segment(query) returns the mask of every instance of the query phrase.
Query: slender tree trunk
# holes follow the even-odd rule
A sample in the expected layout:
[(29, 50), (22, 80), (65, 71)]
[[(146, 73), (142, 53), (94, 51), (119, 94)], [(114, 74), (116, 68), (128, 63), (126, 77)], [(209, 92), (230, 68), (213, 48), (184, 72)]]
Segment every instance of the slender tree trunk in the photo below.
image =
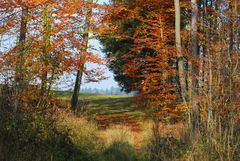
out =
[(74, 112), (76, 112), (78, 105), (78, 100), (81, 84), (86, 61), (86, 54), (88, 47), (89, 36), (90, 20), (92, 12), (92, 7), (91, 7), (93, 0), (88, 0), (88, 4), (87, 11), (85, 19), (85, 21), (83, 35), (83, 39), (81, 51), (81, 55), (77, 72), (77, 76), (76, 77), (74, 89), (71, 102), (71, 107)]
[(46, 106), (44, 105), (45, 103), (47, 98), (48, 80), (48, 73), (49, 72), (45, 71), (48, 66), (49, 56), (49, 50), (51, 34), (51, 22), (52, 24), (51, 18), (52, 18), (50, 5), (47, 3), (46, 3), (43, 9), (43, 16), (42, 20), (43, 26), (43, 48), (42, 52), (43, 68), (42, 78), (40, 95), (41, 96), (40, 101), (40, 106)]
[[(204, 83), (204, 72), (205, 74), (204, 65), (204, 59), (205, 53), (204, 55), (205, 49), (204, 42), (202, 42), (199, 47), (199, 80), (198, 84), (199, 88), (199, 94), (202, 95), (203, 95)], [(201, 12), (200, 26), (201, 28), (199, 29), (203, 32), (205, 32), (204, 21), (205, 16), (204, 15), (204, 11)]]
[(233, 72), (234, 74), (233, 59), (231, 59), (235, 56), (233, 55), (234, 37), (234, 29), (233, 20), (234, 22), (233, 15), (233, 2), (230, 1), (229, 4), (229, 9), (230, 13), (229, 18), (229, 30), (228, 28), (229, 36), (229, 40), (228, 55), (229, 69), (230, 67), (229, 74), (229, 82), (230, 104), (230, 133), (231, 141), (233, 141), (234, 125), (234, 120), (235, 116), (234, 112), (235, 108), (234, 101), (234, 78)]
[(163, 27), (162, 18), (160, 15), (160, 34), (162, 41), (164, 38), (163, 31)]
[(209, 103), (208, 108), (208, 125), (209, 131), (211, 127), (212, 129), (211, 123), (212, 125), (213, 109), (213, 88), (212, 90), (213, 84), (213, 73), (212, 62), (212, 58), (209, 52), (208, 53), (208, 62), (209, 68), (208, 66), (209, 70), (209, 85), (208, 98), (209, 96), (208, 100), (209, 98), (208, 105)]
[(16, 69), (15, 84), (15, 95), (16, 97), (14, 101), (14, 113), (15, 117), (17, 115), (17, 111), (19, 107), (21, 98), (20, 99), (23, 88), (24, 76), (23, 71), (23, 67), (25, 62), (25, 58), (24, 58), (26, 50), (25, 48), (25, 44), (27, 31), (27, 25), (28, 19), (27, 21), (28, 15), (28, 8), (24, 7), (22, 7), (21, 25), (20, 29), (19, 46), (19, 57), (18, 55), (19, 63), (17, 59)]
[(191, 118), (191, 113), (192, 113), (190, 108), (192, 104), (192, 93), (193, 93), (192, 89), (193, 91), (192, 86), (193, 81), (192, 78), (192, 63), (190, 60), (188, 63), (188, 87), (189, 85), (188, 90), (188, 108), (189, 106), (188, 111), (188, 125), (190, 129), (192, 127)]
[[(194, 131), (198, 130), (199, 126), (199, 122), (200, 114), (197, 97), (198, 95), (198, 80), (197, 82), (198, 74), (196, 73), (199, 73), (195, 64), (194, 62), (193, 64), (193, 68), (192, 70), (193, 74), (195, 73), (196, 75), (193, 75), (193, 79), (192, 90), (193, 94), (192, 95), (192, 111), (193, 116), (192, 125), (193, 131)], [(198, 7), (197, 0), (191, 0), (192, 18), (191, 16), (192, 29), (191, 31), (192, 51), (193, 58), (195, 61), (198, 57), (198, 49), (197, 36), (198, 26), (197, 28), (198, 12)]]
[(52, 69), (50, 78), (49, 79), (49, 83), (47, 91), (47, 96), (49, 96), (51, 92), (52, 86), (54, 82), (55, 76), (55, 69)]
[(181, 41), (181, 18), (180, 20), (181, 15), (180, 8), (180, 4), (179, 0), (174, 0), (175, 4), (175, 32), (176, 44), (176, 48), (178, 60), (178, 70), (179, 82), (180, 86), (181, 96), (184, 102), (186, 102), (186, 81), (184, 67), (184, 60), (182, 52)]
[(210, 28), (212, 28), (211, 21), (206, 17), (208, 17), (207, 6), (207, 2), (205, 1), (203, 6), (204, 8), (204, 12), (206, 20), (207, 21), (209, 25), (206, 27), (208, 28), (204, 27), (204, 32), (206, 36), (205, 49), (206, 54), (207, 58), (208, 68), (208, 92), (207, 96), (208, 102), (207, 125), (207, 126), (209, 133), (212, 128), (211, 123), (212, 125), (213, 109), (213, 98), (212, 100), (213, 94), (213, 88), (212, 90), (213, 84), (213, 69), (212, 65), (213, 65), (212, 61), (212, 57), (210, 51), (209, 43), (211, 43), (211, 37), (209, 31)]
[(190, 118), (191, 113), (190, 112), (189, 106), (187, 103), (187, 94), (186, 77), (184, 65), (184, 57), (182, 53), (181, 38), (181, 16), (180, 1), (178, 0), (174, 0), (175, 8), (175, 30), (176, 46), (177, 56), (178, 62), (177, 60), (178, 66), (178, 74), (180, 87), (181, 97), (183, 101), (184, 104), (188, 110), (188, 116), (189, 120), (187, 121), (191, 122)]

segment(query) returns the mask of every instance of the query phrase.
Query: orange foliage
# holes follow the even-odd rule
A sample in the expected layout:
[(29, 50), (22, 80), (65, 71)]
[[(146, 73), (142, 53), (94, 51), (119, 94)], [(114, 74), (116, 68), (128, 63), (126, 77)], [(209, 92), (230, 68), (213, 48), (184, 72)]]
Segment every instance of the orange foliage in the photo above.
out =
[[(162, 107), (169, 105), (175, 99), (175, 90), (171, 81), (176, 70), (172, 62), (172, 61), (175, 56), (175, 49), (173, 41), (174, 27), (171, 17), (173, 16), (173, 2), (154, 0), (136, 0), (130, 4), (132, 5), (119, 4), (109, 12), (105, 18), (109, 20), (107, 28), (103, 31), (103, 35), (105, 34), (109, 36), (113, 35), (117, 38), (121, 39), (128, 38), (133, 39), (134, 44), (130, 52), (123, 58), (127, 62), (124, 67), (124, 70), (126, 75), (135, 79), (139, 79), (142, 81), (133, 84), (137, 90), (138, 94), (136, 98), (139, 102), (146, 101), (151, 105), (155, 105)], [(138, 22), (138, 25), (134, 31), (133, 37), (129, 37), (124, 31), (119, 29), (119, 24), (123, 23), (127, 19), (133, 19)], [(115, 22), (112, 22), (113, 18)]]
[[(16, 33), (20, 28), (21, 11), (27, 8), (29, 9), (27, 32), (27, 38), (25, 43), (26, 47), (24, 56), (25, 60), (24, 66), (26, 77), (31, 77), (30, 80), (42, 79), (41, 78), (42, 73), (47, 72), (51, 75), (62, 75), (63, 73), (68, 72), (69, 73), (76, 70), (81, 62), (80, 62), (82, 42), (83, 23), (85, 18), (84, 6), (91, 5), (83, 0), (76, 1), (68, 0), (61, 1), (51, 0), (22, 0), (24, 1), (16, 0), (0, 0), (0, 11), (4, 16), (0, 18), (3, 22), (0, 26), (0, 34), (5, 33), (14, 35), (17, 37)], [(16, 67), (15, 64), (21, 61), (18, 59), (19, 51), (19, 44), (17, 43), (7, 51), (5, 51), (2, 57), (4, 65), (10, 70), (14, 71)], [(91, 45), (89, 48), (86, 59), (87, 63), (104, 64), (104, 59), (98, 54), (94, 54)], [(100, 12), (94, 12), (90, 18), (91, 22), (91, 33), (97, 33), (98, 28), (95, 19)], [(87, 75), (91, 75), (88, 70), (97, 71), (99, 72), (92, 72), (92, 77), (97, 76), (101, 77), (102, 71), (91, 69), (86, 69)], [(93, 3), (93, 8), (101, 10), (101, 6)], [(49, 35), (49, 45), (46, 45), (46, 35)], [(51, 31), (46, 31), (46, 25), (50, 26), (49, 29)], [(46, 4), (48, 11), (45, 11)], [(44, 19), (44, 15), (49, 17)], [(45, 12), (49, 12), (47, 16)], [(47, 54), (47, 58), (43, 56)], [(57, 79), (57, 76), (53, 79)]]

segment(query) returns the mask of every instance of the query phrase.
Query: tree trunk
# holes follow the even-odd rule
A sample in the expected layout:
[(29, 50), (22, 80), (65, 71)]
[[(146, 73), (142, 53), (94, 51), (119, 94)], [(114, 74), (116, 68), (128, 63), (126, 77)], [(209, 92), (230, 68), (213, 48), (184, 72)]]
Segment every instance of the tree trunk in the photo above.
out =
[(78, 100), (81, 84), (86, 61), (86, 54), (88, 47), (89, 36), (90, 20), (92, 12), (92, 7), (91, 7), (93, 0), (88, 0), (87, 12), (86, 14), (84, 27), (83, 36), (83, 40), (82, 45), (83, 43), (81, 50), (81, 55), (77, 72), (77, 76), (76, 77), (74, 89), (71, 102), (71, 107), (72, 111), (76, 112), (78, 105)]
[[(211, 43), (211, 38), (209, 29), (213, 28), (212, 27), (212, 21), (208, 19), (208, 14), (209, 14), (207, 10), (207, 2), (205, 1), (203, 5), (204, 10), (204, 14), (206, 19), (205, 19), (208, 23), (207, 27), (204, 27), (205, 30), (204, 31), (206, 38), (205, 46), (204, 47), (206, 54), (208, 66), (208, 76), (206, 76), (206, 78), (208, 77), (208, 86), (207, 93), (208, 99), (207, 97), (208, 102), (207, 125), (208, 132), (210, 132), (211, 129), (212, 131), (212, 125), (211, 127), (213, 116), (213, 88), (212, 90), (213, 82), (213, 68), (212, 57), (210, 52), (210, 48), (209, 44)], [(210, 136), (209, 134), (209, 138), (210, 140)]]
[(234, 67), (233, 62), (234, 54), (233, 56), (234, 48), (234, 27), (233, 23), (234, 19), (233, 16), (234, 12), (233, 7), (233, 2), (230, 1), (229, 4), (229, 9), (230, 13), (229, 18), (229, 27), (228, 25), (229, 39), (228, 55), (228, 59), (229, 71), (229, 90), (230, 98), (229, 96), (230, 102), (230, 133), (231, 141), (233, 141), (234, 127), (234, 122), (235, 116), (234, 112), (235, 108), (234, 99)]
[(19, 45), (19, 57), (18, 55), (19, 63), (17, 59), (17, 62), (16, 67), (15, 84), (15, 95), (16, 97), (14, 101), (14, 115), (16, 116), (19, 106), (21, 98), (20, 99), (23, 88), (24, 76), (23, 72), (23, 68), (25, 61), (24, 57), (26, 52), (25, 45), (27, 30), (27, 25), (28, 19), (27, 21), (28, 15), (28, 8), (24, 7), (22, 7), (21, 24), (20, 30)]
[(47, 3), (46, 3), (43, 9), (43, 16), (42, 20), (43, 26), (43, 48), (42, 52), (43, 70), (44, 70), (42, 74), (40, 97), (40, 106), (45, 106), (45, 103), (43, 102), (46, 102), (47, 96), (48, 80), (48, 73), (49, 72), (45, 71), (48, 66), (49, 57), (49, 53), (48, 49), (50, 45), (51, 31), (51, 22), (52, 24), (51, 18), (52, 18), (50, 5)]
[(175, 6), (175, 32), (176, 44), (176, 48), (178, 60), (178, 70), (179, 82), (180, 86), (181, 96), (184, 102), (186, 102), (186, 81), (184, 67), (184, 61), (182, 53), (181, 40), (181, 18), (180, 20), (181, 15), (180, 8), (180, 4), (179, 0), (174, 0)]
[[(198, 95), (198, 80), (197, 82), (198, 74), (196, 73), (199, 73), (195, 64), (196, 63), (192, 63), (192, 72), (196, 74), (195, 76), (193, 75), (193, 83), (191, 87), (193, 88), (192, 91), (192, 112), (193, 116), (192, 125), (193, 131), (195, 131), (199, 129), (200, 114), (197, 97)], [(198, 49), (197, 36), (198, 26), (197, 28), (198, 12), (198, 7), (197, 0), (191, 0), (191, 6), (192, 12), (191, 21), (192, 25), (191, 34), (191, 40), (192, 50), (193, 60), (197, 60), (198, 56)]]

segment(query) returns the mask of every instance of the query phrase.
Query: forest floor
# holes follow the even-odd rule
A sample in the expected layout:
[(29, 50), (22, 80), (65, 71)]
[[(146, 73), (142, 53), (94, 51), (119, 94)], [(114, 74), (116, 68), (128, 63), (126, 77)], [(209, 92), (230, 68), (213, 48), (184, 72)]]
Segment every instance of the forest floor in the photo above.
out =
[[(144, 144), (145, 140), (150, 137), (151, 133), (151, 129), (153, 124), (152, 117), (152, 111), (148, 109), (144, 109), (137, 106), (131, 101), (132, 97), (127, 95), (113, 95), (97, 94), (93, 94), (81, 93), (79, 97), (80, 99), (80, 103), (79, 107), (80, 111), (78, 113), (89, 119), (94, 121), (96, 123), (99, 130), (99, 136), (105, 139), (111, 133), (115, 130), (115, 133), (127, 133), (131, 133), (131, 141), (135, 148), (138, 149)], [(161, 123), (160, 124), (162, 131), (160, 132), (164, 135), (173, 135), (179, 138), (184, 127), (182, 123), (171, 124)], [(61, 106), (66, 107), (70, 106), (71, 92), (55, 92), (58, 98), (62, 104)]]

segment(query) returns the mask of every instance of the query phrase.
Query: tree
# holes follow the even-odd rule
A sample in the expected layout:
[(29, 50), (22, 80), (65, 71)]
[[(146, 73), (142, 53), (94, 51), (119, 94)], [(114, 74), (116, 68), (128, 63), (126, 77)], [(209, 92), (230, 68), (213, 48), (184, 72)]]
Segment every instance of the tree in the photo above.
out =
[[(27, 35), (24, 41), (24, 47), (22, 43), (17, 44), (3, 54), (5, 67), (9, 69), (9, 71), (16, 71), (16, 79), (23, 80), (31, 84), (38, 84), (39, 80), (41, 83), (40, 91), (37, 97), (40, 96), (39, 105), (45, 107), (48, 98), (53, 84), (58, 80), (61, 75), (74, 71), (76, 66), (81, 67), (80, 74), (83, 72), (87, 81), (98, 81), (107, 78), (102, 75), (104, 74), (101, 67), (98, 67), (94, 69), (86, 69), (83, 64), (89, 62), (97, 64), (103, 64), (104, 60), (99, 55), (89, 51), (85, 48), (89, 47), (86, 38), (88, 39), (88, 31), (93, 26), (85, 27), (84, 35), (79, 34), (79, 32), (82, 28), (78, 30), (75, 26), (83, 24), (83, 18), (87, 16), (82, 13), (87, 8), (80, 8), (84, 5), (92, 7), (92, 4), (81, 1), (70, 2), (66, 1), (34, 0), (22, 3), (19, 1), (4, 2), (3, 8), (10, 13), (16, 8), (23, 6), (25, 8), (29, 8), (28, 25), (21, 25), (26, 28), (21, 31), (21, 35)], [(18, 20), (19, 12), (15, 12), (4, 18), (4, 32), (12, 32), (13, 28), (18, 28), (17, 23), (13, 22)], [(16, 60), (17, 47), (25, 49), (24, 54), (21, 50), (21, 59)], [(78, 59), (75, 52), (78, 50), (82, 55), (81, 60)], [(88, 11), (89, 18), (86, 22), (91, 21), (92, 13)], [(17, 62), (18, 67), (13, 67), (12, 62)], [(20, 42), (23, 42), (23, 36), (21, 36)], [(21, 60), (21, 68), (19, 68), (20, 60)], [(20, 77), (19, 70), (22, 72)], [(83, 42), (82, 37), (83, 36), (85, 37)], [(25, 92), (22, 96), (27, 95)], [(26, 32), (23, 34), (23, 30)], [(23, 91), (19, 89), (18, 91)]]
[(42, 33), (43, 37), (42, 52), (42, 57), (43, 63), (42, 68), (41, 85), (40, 102), (40, 106), (45, 106), (48, 95), (47, 91), (48, 87), (47, 82), (48, 84), (48, 70), (50, 55), (49, 50), (51, 38), (52, 22), (52, 8), (50, 3), (46, 2), (43, 7), (42, 12), (43, 12), (42, 21), (43, 29)]
[(185, 74), (184, 61), (184, 57), (182, 53), (181, 40), (181, 13), (180, 4), (179, 0), (174, 0), (175, 10), (175, 33), (176, 45), (176, 49), (178, 60), (178, 72), (179, 82), (180, 86), (181, 96), (184, 102), (186, 102), (186, 96), (187, 98), (186, 91), (186, 81)]
[(21, 98), (21, 92), (23, 91), (24, 87), (24, 70), (23, 68), (25, 63), (25, 59), (26, 45), (25, 41), (26, 41), (27, 28), (28, 16), (28, 7), (24, 6), (21, 7), (22, 10), (20, 30), (19, 43), (19, 54), (18, 58), (19, 62), (16, 63), (16, 67), (15, 82), (15, 96), (16, 96), (14, 104), (14, 113), (15, 117), (17, 115), (17, 111), (19, 107)]
[[(131, 3), (126, 2), (122, 7), (118, 8), (108, 15), (110, 18), (110, 26), (115, 26), (111, 28), (107, 28), (101, 39), (108, 57), (110, 58), (110, 68), (115, 72), (115, 78), (125, 90), (129, 92), (133, 91), (137, 91), (137, 101), (143, 101), (150, 105), (163, 107), (170, 103), (175, 97), (175, 92), (172, 81), (172, 76), (175, 71), (173, 64), (174, 53), (175, 53), (172, 47), (173, 39), (172, 40), (173, 30), (169, 26), (174, 23), (166, 17), (173, 14), (173, 11), (164, 12), (168, 7), (173, 6), (172, 2), (150, 0), (143, 2), (139, 0)], [(108, 34), (108, 36), (104, 35), (104, 34)]]
[(82, 81), (83, 74), (85, 66), (86, 60), (86, 53), (88, 48), (89, 34), (90, 22), (92, 11), (92, 6), (93, 0), (88, 0), (87, 12), (86, 13), (85, 22), (84, 26), (83, 37), (81, 53), (81, 57), (79, 61), (78, 66), (77, 74), (75, 83), (74, 90), (72, 97), (71, 103), (71, 107), (73, 111), (76, 111), (78, 106), (78, 100), (80, 88)]
[[(199, 111), (197, 94), (198, 92), (198, 83), (197, 81), (199, 76), (198, 75), (199, 71), (197, 69), (194, 62), (192, 70), (193, 75), (192, 73), (193, 76), (195, 72), (195, 79), (193, 79), (193, 84), (189, 87), (192, 88), (192, 98), (189, 99), (192, 99), (192, 107), (193, 113), (192, 111), (193, 117), (193, 124), (192, 126), (194, 131), (198, 129), (199, 127), (199, 118), (200, 116)], [(198, 24), (198, 5), (197, 0), (191, 0), (191, 7), (192, 13), (191, 24), (192, 22), (191, 29), (191, 36), (192, 52), (193, 58), (195, 61), (198, 57), (198, 44), (197, 40)]]

